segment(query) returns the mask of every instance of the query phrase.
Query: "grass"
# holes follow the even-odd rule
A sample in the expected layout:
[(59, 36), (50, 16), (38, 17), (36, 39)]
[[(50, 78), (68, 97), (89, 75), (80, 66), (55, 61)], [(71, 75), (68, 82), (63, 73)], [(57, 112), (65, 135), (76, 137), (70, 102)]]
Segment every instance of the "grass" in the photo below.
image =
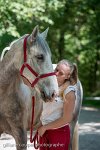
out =
[(100, 108), (100, 100), (83, 100), (82, 105), (83, 106), (91, 107)]

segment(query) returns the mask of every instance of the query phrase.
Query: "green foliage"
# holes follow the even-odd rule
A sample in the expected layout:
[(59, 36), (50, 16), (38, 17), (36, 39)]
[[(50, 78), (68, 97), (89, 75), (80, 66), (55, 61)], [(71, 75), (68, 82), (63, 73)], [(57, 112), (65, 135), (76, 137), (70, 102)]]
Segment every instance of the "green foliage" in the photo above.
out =
[(100, 97), (100, 90), (99, 89), (97, 90), (93, 93), (92, 92), (92, 96), (96, 97)]
[(28, 0), (0, 0), (0, 50), (7, 46), (10, 42), (26, 33), (31, 33), (34, 26), (38, 24), (41, 30), (42, 31), (49, 26), (50, 28), (48, 37), (48, 41), (50, 45), (52, 52), (53, 56), (52, 58), (54, 63), (56, 63), (63, 58), (68, 59), (77, 63), (79, 70), (79, 77), (82, 82), (85, 94), (89, 95), (94, 92), (100, 88), (100, 32), (100, 1), (98, 0), (85, 1), (81, 0), (34, 0), (36, 1)]
[(82, 106), (89, 107), (94, 107), (100, 109), (100, 100), (94, 100), (90, 99), (92, 100), (83, 100), (82, 105)]

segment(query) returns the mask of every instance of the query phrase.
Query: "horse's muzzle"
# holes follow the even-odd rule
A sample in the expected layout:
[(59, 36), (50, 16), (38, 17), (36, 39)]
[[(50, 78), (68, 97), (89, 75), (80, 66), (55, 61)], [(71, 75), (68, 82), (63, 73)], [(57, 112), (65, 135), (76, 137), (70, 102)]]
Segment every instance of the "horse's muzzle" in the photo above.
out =
[(43, 100), (43, 101), (47, 102), (51, 101), (50, 102), (54, 100), (57, 95), (55, 91), (50, 94), (47, 95), (44, 91), (41, 91), (41, 96)]

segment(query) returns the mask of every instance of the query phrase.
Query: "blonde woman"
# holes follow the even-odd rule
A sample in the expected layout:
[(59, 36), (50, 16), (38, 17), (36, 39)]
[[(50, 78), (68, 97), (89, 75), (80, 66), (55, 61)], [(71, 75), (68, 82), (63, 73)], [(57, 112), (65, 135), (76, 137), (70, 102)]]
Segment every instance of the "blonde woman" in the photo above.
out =
[(69, 145), (70, 141), (70, 130), (69, 123), (72, 121), (75, 104), (75, 102), (77, 94), (77, 89), (76, 85), (78, 76), (77, 69), (76, 65), (67, 60), (61, 60), (57, 65), (57, 66), (55, 70), (59, 87), (59, 96), (55, 98), (56, 99), (51, 102), (43, 102), (43, 109), (40, 120), (41, 118), (42, 125), (38, 130), (38, 132), (40, 136), (40, 150), (68, 150)]

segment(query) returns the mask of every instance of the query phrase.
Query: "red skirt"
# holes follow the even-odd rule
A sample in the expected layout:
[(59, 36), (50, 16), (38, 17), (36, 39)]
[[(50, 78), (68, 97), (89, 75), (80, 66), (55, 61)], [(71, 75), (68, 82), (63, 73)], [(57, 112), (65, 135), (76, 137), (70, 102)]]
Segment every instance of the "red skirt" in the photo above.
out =
[(39, 150), (68, 150), (69, 145), (70, 141), (70, 130), (69, 125), (67, 125), (63, 127), (57, 129), (47, 130), (41, 138), (40, 136), (39, 146)]

